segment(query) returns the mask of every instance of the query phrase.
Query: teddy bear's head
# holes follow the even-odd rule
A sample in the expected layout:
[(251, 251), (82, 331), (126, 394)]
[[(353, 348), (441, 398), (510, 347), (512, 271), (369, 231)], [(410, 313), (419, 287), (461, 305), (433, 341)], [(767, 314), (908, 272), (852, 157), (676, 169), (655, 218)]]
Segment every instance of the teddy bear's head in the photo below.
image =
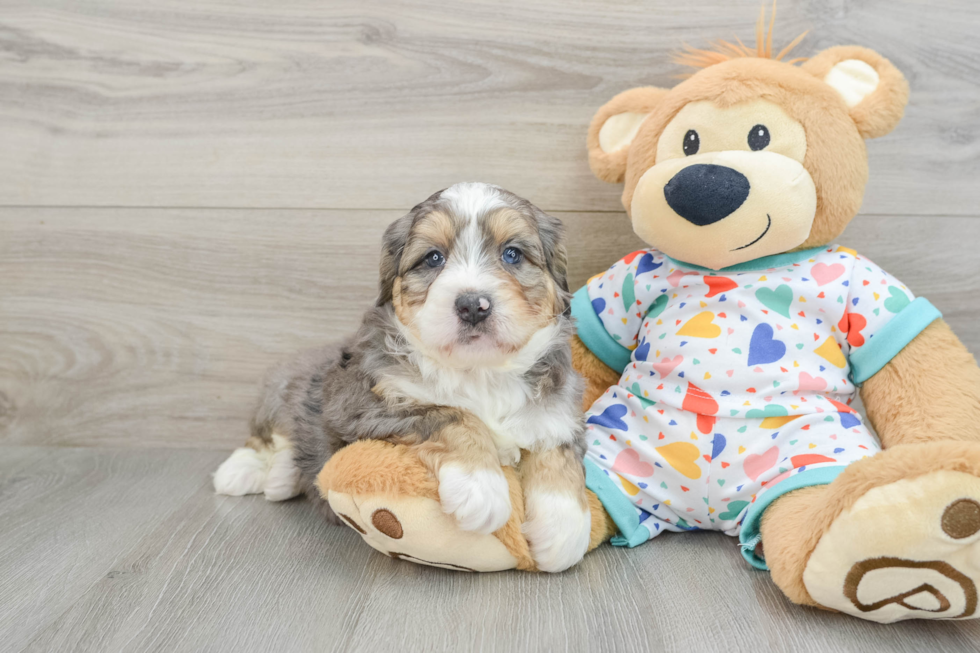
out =
[(689, 50), (678, 59), (702, 69), (671, 89), (645, 87), (628, 90), (611, 99), (594, 117), (588, 135), (590, 165), (597, 176), (607, 182), (625, 182), (622, 200), (638, 236), (675, 259), (716, 270), (768, 255), (828, 244), (839, 235), (860, 208), (868, 172), (864, 139), (887, 135), (901, 119), (908, 96), (908, 84), (895, 66), (873, 51), (857, 46), (830, 47), (798, 66), (796, 61), (781, 61), (785, 52), (771, 58), (766, 42), (755, 50), (721, 42), (718, 51)]

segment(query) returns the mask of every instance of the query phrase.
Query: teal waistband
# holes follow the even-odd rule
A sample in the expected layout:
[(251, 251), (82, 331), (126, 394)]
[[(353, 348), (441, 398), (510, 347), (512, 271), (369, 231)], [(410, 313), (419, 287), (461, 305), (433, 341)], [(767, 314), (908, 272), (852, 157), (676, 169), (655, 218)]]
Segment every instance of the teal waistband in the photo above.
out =
[(941, 313), (926, 298), (918, 297), (901, 310), (894, 318), (879, 329), (868, 341), (849, 356), (852, 382), (856, 385), (861, 384), (879, 371), (933, 321), (942, 317)]
[(782, 481), (764, 492), (758, 500), (750, 506), (742, 523), (740, 533), (740, 546), (743, 557), (754, 567), (761, 570), (769, 570), (763, 558), (756, 553), (756, 549), (761, 540), (761, 524), (764, 511), (777, 499), (793, 491), (806, 487), (830, 484), (847, 467), (842, 465), (827, 466), (805, 470)]
[(613, 480), (608, 476), (592, 461), (586, 456), (584, 463), (586, 474), (586, 487), (597, 495), (606, 511), (613, 520), (620, 532), (619, 536), (613, 538), (612, 544), (616, 546), (623, 546), (634, 547), (648, 540), (650, 535), (646, 528), (641, 526), (637, 509), (617, 486)]
[(573, 296), (571, 304), (572, 316), (576, 319), (577, 334), (584, 345), (604, 363), (613, 370), (621, 372), (629, 365), (633, 353), (609, 335), (593, 308), (588, 293), (588, 286), (583, 286)]

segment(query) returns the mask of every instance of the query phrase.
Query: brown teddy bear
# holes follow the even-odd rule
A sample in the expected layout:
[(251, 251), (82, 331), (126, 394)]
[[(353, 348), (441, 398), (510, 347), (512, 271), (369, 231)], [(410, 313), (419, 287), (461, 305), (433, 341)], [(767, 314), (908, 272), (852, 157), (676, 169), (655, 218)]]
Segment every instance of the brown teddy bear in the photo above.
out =
[[(856, 251), (832, 244), (859, 210), (868, 173), (864, 139), (887, 135), (902, 117), (909, 89), (901, 73), (885, 58), (862, 47), (831, 47), (801, 64), (773, 53), (759, 23), (757, 49), (721, 42), (715, 50), (688, 50), (679, 58), (699, 70), (673, 89), (637, 88), (619, 94), (598, 111), (588, 133), (589, 161), (598, 178), (624, 184), (623, 201), (636, 233), (649, 244), (591, 279), (572, 301), (580, 335), (573, 342), (576, 368), (589, 382), (585, 400), (590, 448), (585, 461), (593, 521), (591, 549), (610, 538), (615, 546), (637, 546), (664, 531), (720, 530), (739, 538), (747, 561), (764, 570), (791, 600), (882, 622), (911, 618), (977, 618), (980, 537), (980, 368), (932, 306)], [(492, 537), (463, 532), (439, 507), (436, 483), (408, 448), (366, 441), (341, 450), (323, 469), (318, 484), (332, 506), (371, 546), (393, 557), (464, 570), (534, 569), (520, 528), (523, 514), (519, 473), (508, 469), (514, 511), (510, 522)], [(877, 439), (848, 404), (859, 391)]]

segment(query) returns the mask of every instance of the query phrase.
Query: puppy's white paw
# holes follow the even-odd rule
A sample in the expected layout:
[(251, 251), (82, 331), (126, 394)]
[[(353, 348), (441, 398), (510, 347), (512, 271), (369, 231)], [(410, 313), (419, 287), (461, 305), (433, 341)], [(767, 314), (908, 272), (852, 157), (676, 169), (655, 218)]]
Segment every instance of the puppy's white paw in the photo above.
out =
[(448, 464), (441, 467), (439, 474), (439, 492), (441, 504), (445, 512), (454, 515), (461, 529), (486, 534), (492, 533), (505, 525), (509, 519), (512, 509), (507, 480), (500, 471), (481, 469), (466, 471), (456, 465)]
[(271, 456), (264, 484), (264, 490), (265, 498), (270, 501), (283, 501), (297, 496), (300, 492), (300, 470), (294, 463), (292, 446), (288, 440), (274, 433), (272, 437), (274, 452)]
[(591, 526), (591, 513), (584, 509), (576, 498), (567, 494), (553, 492), (539, 491), (529, 493), (525, 498), (526, 512), (526, 520), (522, 529), (528, 540), (532, 556), (540, 570), (546, 572), (560, 572), (579, 562), (587, 551), (590, 540)]
[(263, 493), (269, 462), (268, 457), (251, 448), (238, 448), (219, 467), (214, 474), (213, 481), (215, 492), (223, 495), (236, 496)]

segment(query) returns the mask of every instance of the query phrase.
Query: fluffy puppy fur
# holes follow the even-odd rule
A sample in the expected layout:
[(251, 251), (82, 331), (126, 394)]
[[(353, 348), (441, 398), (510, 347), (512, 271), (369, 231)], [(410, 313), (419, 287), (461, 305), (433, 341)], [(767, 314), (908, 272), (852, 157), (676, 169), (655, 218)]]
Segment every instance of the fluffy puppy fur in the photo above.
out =
[(505, 525), (511, 512), (510, 495), (500, 465), (516, 465), (525, 487), (526, 533), (539, 570), (559, 571), (579, 561), (588, 546), (591, 522), (583, 483), (584, 428), (581, 410), (582, 382), (572, 369), (570, 342), (572, 333), (562, 223), (510, 192), (485, 184), (458, 184), (431, 196), (389, 227), (384, 235), (377, 306), (368, 311), (357, 333), (341, 345), (305, 352), (269, 371), (253, 421), (251, 438), (219, 467), (214, 478), (216, 492), (231, 495), (262, 493), (270, 500), (283, 500), (305, 492), (321, 513), (337, 521), (315, 484), (316, 476), (335, 451), (359, 439), (385, 439), (418, 447), (419, 456), (438, 479), (441, 503), (463, 528), (490, 534)]

